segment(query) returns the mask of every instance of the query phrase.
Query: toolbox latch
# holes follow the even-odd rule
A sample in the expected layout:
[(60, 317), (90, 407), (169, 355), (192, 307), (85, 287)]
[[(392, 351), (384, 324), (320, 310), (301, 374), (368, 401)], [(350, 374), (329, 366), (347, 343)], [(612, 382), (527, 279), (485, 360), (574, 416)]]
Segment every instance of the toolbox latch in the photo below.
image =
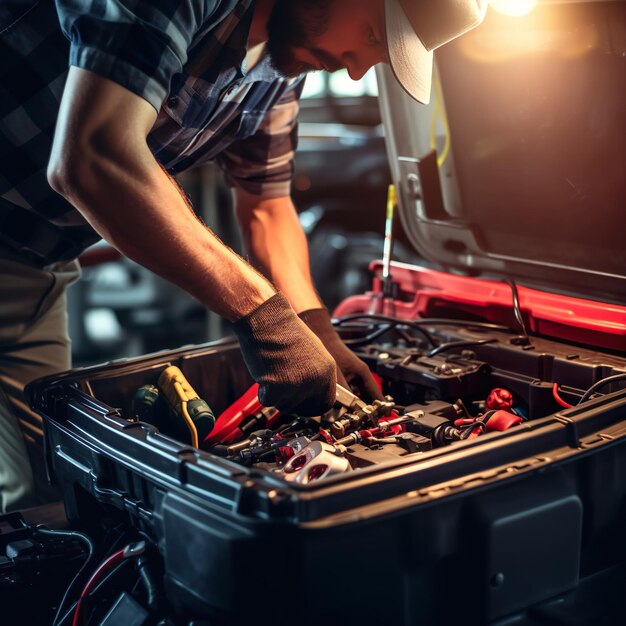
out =
[(568, 441), (568, 445), (573, 448), (578, 448), (581, 446), (578, 431), (577, 422), (570, 418), (560, 415), (555, 415), (555, 420), (559, 422), (565, 426), (567, 434)]
[(488, 619), (493, 620), (576, 588), (579, 581), (583, 511), (582, 502), (569, 483), (565, 474), (557, 471), (537, 476), (535, 480), (509, 486), (506, 491), (498, 490), (481, 497), (475, 502), (483, 535), (480, 544), (480, 562), (485, 564), (483, 583), (485, 607)]
[(92, 474), (92, 493), (100, 503), (109, 504), (120, 510), (128, 512), (132, 517), (142, 519), (148, 521), (152, 519), (152, 512), (146, 509), (141, 501), (135, 500), (130, 498), (123, 492), (103, 487), (98, 484), (95, 475)]

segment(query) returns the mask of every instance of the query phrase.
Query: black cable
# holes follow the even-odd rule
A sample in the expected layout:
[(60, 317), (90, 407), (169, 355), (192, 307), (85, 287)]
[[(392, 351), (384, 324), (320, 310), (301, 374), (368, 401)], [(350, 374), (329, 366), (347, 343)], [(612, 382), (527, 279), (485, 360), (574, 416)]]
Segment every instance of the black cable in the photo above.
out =
[[(407, 320), (379, 314), (359, 313), (355, 314), (349, 314), (333, 320), (333, 325), (341, 325), (348, 321), (352, 321), (356, 319), (369, 319), (392, 322), (402, 325), (417, 327), (433, 325), (431, 326), (461, 326), (470, 328), (472, 327), (490, 330), (496, 330), (508, 332), (517, 332), (509, 326), (487, 322), (481, 322), (461, 319), (447, 318), (424, 318), (417, 320)], [(432, 340), (432, 336), (428, 332), (429, 340)]]
[(479, 322), (475, 321), (450, 318), (424, 318), (419, 320), (414, 320), (413, 323), (419, 325), (448, 326), (461, 326), (469, 328), (478, 328), (488, 330), (496, 330), (508, 332), (516, 332), (508, 326), (504, 325), (486, 322)]
[(350, 321), (360, 320), (358, 319), (386, 322), (392, 325), (388, 329), (398, 326), (408, 326), (413, 328), (419, 332), (431, 345), (437, 345), (437, 343), (431, 334), (422, 328), (420, 326), (416, 320), (408, 320), (380, 314), (358, 313), (356, 314), (349, 314), (333, 320), (333, 324), (336, 326), (341, 326)]
[(461, 432), (459, 439), (462, 440), (466, 440), (470, 435), (473, 431), (473, 429), (477, 426), (482, 429), (483, 434), (486, 430), (486, 424), (480, 420), (476, 420), (476, 421), (466, 426), (463, 426), (459, 428)]
[(590, 399), (591, 395), (604, 385), (609, 384), (615, 381), (622, 380), (626, 380), (626, 373), (622, 373), (605, 378), (598, 381), (591, 386), (587, 390), (579, 400), (578, 405)]
[(493, 339), (473, 340), (465, 340), (453, 341), (446, 343), (440, 345), (435, 348), (426, 354), (427, 357), (432, 357), (442, 352), (457, 348), (470, 347), (479, 345), (483, 345), (487, 343), (492, 343), (498, 340), (491, 338)]
[(72, 538), (76, 538), (82, 541), (87, 547), (88, 552), (87, 557), (78, 571), (68, 586), (57, 608), (52, 624), (52, 626), (58, 626), (58, 621), (64, 606), (69, 596), (71, 591), (86, 570), (92, 559), (94, 554), (94, 545), (91, 539), (85, 534), (79, 531), (53, 530), (40, 526), (36, 526), (35, 532), (45, 535), (52, 536), (60, 536)]
[(380, 327), (376, 330), (361, 338), (345, 339), (343, 340), (343, 344), (354, 347), (357, 347), (368, 344), (384, 334), (388, 331), (395, 328), (393, 324), (387, 324)]
[[(417, 320), (405, 320), (380, 314), (357, 313), (344, 316), (333, 320), (333, 325), (340, 327), (348, 322), (361, 319), (387, 322), (389, 323), (363, 337), (343, 340), (346, 345), (353, 348), (365, 345), (392, 329), (397, 331), (396, 326), (404, 326), (409, 327), (420, 332), (433, 348), (426, 356), (433, 356), (444, 351), (458, 347), (478, 345), (496, 340), (454, 341), (439, 345), (432, 335), (421, 326), (428, 325), (434, 326), (441, 325), (451, 325), (509, 332), (516, 332), (507, 326), (491, 323), (443, 318), (428, 318)], [(514, 294), (514, 306), (521, 322), (525, 340), (529, 343), (519, 307), (519, 300), (516, 287), (513, 282), (512, 287)]]
[(142, 583), (143, 583), (146, 596), (146, 601), (149, 608), (157, 615), (161, 612), (162, 599), (162, 595), (158, 579), (154, 574), (149, 562), (145, 555), (143, 555), (138, 559), (137, 566)]
[(513, 309), (516, 320), (521, 330), (521, 334), (529, 344), (530, 342), (521, 310), (518, 291), (516, 282), (512, 278), (507, 278), (503, 281), (511, 287), (513, 302)]

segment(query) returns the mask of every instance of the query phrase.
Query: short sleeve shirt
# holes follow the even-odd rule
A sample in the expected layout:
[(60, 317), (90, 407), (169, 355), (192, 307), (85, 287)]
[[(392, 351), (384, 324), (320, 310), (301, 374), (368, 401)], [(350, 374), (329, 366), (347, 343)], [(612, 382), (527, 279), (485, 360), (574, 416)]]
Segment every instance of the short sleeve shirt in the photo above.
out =
[(162, 0), (153, 3), (142, 0), (57, 0), (56, 7), (48, 0), (16, 2), (0, 7), (0, 243), (50, 262), (74, 257), (99, 238), (82, 216), (47, 184), (46, 170), (68, 63), (112, 80), (148, 101), (159, 113), (147, 141), (155, 157), (171, 174), (214, 160), (224, 169), (228, 182), (262, 198), (289, 195), (297, 136), (297, 111), (303, 79), (286, 79), (276, 72), (265, 55), (248, 73), (245, 66), (246, 43), (253, 12), (253, 0)]

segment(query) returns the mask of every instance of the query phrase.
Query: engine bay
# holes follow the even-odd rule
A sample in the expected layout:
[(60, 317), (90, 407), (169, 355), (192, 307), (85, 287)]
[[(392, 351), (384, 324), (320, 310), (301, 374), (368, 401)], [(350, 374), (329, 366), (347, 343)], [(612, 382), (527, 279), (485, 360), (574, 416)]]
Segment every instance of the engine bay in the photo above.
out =
[(156, 425), (160, 432), (233, 462), (265, 471), (288, 482), (304, 485), (330, 477), (408, 458), (415, 461), (432, 450), (476, 439), (494, 438), (498, 433), (523, 429), (525, 424), (587, 401), (595, 392), (602, 393), (623, 385), (626, 378), (626, 359), (526, 334), (526, 330), (472, 320), (436, 319), (405, 320), (378, 314), (351, 314), (334, 321), (343, 341), (371, 368), (386, 399), (371, 401), (339, 386), (335, 406), (322, 416), (310, 417), (280, 413), (277, 409), (260, 405), (255, 384), (217, 416), (212, 412), (212, 394), (199, 387), (196, 393), (179, 368), (171, 365), (160, 371), (157, 384), (144, 385), (134, 391), (130, 408), (131, 418)]

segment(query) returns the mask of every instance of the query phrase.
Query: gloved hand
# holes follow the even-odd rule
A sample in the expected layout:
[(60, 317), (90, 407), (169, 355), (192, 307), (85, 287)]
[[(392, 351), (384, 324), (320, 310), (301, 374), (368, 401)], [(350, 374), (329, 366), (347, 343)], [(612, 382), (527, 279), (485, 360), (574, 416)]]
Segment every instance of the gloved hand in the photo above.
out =
[(274, 406), (284, 413), (297, 413), (304, 416), (317, 416), (330, 409), (336, 398), (336, 367), (333, 359), (321, 342), (298, 317), (282, 294), (277, 293), (247, 316), (235, 322), (232, 326), (238, 338), (246, 365), (252, 376), (259, 384), (259, 401), (266, 406)]
[(348, 383), (352, 383), (372, 399), (385, 399), (365, 363), (358, 358), (343, 342), (334, 329), (327, 308), (319, 308), (300, 312), (299, 316), (320, 339), (337, 363), (337, 383), (350, 390)]

